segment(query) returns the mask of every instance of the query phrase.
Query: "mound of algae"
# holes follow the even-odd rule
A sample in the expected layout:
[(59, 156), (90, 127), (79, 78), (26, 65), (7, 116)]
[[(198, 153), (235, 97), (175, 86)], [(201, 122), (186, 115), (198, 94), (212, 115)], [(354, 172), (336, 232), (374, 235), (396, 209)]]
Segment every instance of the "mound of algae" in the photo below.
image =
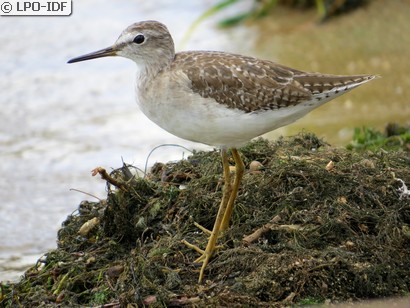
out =
[(58, 248), (47, 253), (16, 283), (0, 283), (0, 304), (9, 307), (109, 307), (220, 306), (279, 307), (296, 304), (350, 301), (364, 299), (408, 295), (410, 287), (410, 193), (406, 186), (410, 184), (410, 156), (404, 151), (387, 152), (383, 150), (361, 153), (330, 147), (314, 135), (305, 133), (289, 138), (282, 138), (274, 143), (259, 138), (241, 149), (241, 155), (248, 169), (243, 179), (230, 228), (219, 238), (220, 248), (206, 269), (205, 283), (197, 284), (199, 265), (193, 262), (199, 255), (181, 243), (182, 238), (203, 248), (207, 242), (207, 235), (199, 231), (193, 221), (211, 230), (222, 193), (221, 189), (223, 185), (221, 160), (218, 151), (196, 152), (185, 160), (163, 164), (157, 163), (145, 178), (133, 176), (131, 166), (124, 166), (107, 175), (107, 199), (99, 202), (84, 201), (80, 204), (77, 212), (67, 217), (58, 233)]

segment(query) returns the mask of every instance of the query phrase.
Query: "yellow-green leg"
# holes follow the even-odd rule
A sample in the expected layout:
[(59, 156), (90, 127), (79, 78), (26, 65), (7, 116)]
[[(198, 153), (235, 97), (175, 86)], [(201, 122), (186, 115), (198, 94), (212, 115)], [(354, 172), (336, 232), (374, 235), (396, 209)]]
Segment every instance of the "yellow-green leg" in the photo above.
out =
[(216, 245), (217, 240), (221, 229), (221, 225), (230, 197), (232, 188), (231, 184), (230, 175), (228, 156), (226, 150), (222, 148), (221, 152), (223, 171), (224, 183), (222, 200), (221, 201), (215, 221), (212, 231), (209, 231), (202, 227), (199, 228), (210, 235), (206, 248), (203, 250), (196, 246), (184, 240), (182, 241), (184, 244), (200, 253), (202, 255), (194, 262), (202, 262), (202, 266), (200, 272), (198, 282), (201, 283), (203, 279), (204, 275), (204, 271), (217, 246)]
[(212, 256), (217, 247), (216, 243), (221, 231), (228, 229), (230, 219), (232, 215), (235, 200), (237, 196), (241, 180), (243, 176), (245, 167), (237, 149), (232, 147), (232, 155), (235, 162), (235, 177), (233, 185), (232, 187), (231, 183), (228, 156), (226, 150), (222, 148), (221, 152), (223, 168), (224, 183), (222, 200), (221, 201), (215, 221), (212, 231), (209, 231), (201, 226), (196, 224), (203, 232), (210, 235), (205, 251), (196, 246), (184, 240), (182, 242), (189, 247), (197, 251), (201, 256), (194, 262), (202, 262), (202, 266), (201, 268), (198, 282), (201, 283), (204, 276), (204, 271)]
[(208, 243), (204, 252), (195, 262), (203, 262), (201, 268), (199, 277), (198, 282), (201, 283), (203, 279), (205, 269), (216, 248), (216, 244), (219, 234), (221, 225), (231, 193), (230, 171), (229, 166), (228, 156), (225, 149), (222, 149), (221, 152), (223, 168), (224, 181), (223, 194), (222, 198), (215, 221)]
[(234, 159), (235, 163), (235, 177), (232, 189), (226, 208), (222, 221), (220, 228), (220, 231), (225, 231), (229, 227), (229, 223), (231, 218), (234, 207), (234, 205), (239, 189), (242, 178), (244, 173), (245, 167), (243, 162), (237, 149), (232, 147), (232, 155)]

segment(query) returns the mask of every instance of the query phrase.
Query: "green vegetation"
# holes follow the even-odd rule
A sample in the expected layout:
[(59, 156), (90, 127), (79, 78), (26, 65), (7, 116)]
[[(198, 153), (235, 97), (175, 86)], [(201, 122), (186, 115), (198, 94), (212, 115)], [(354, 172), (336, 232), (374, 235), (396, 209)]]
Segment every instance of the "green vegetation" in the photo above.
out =
[[(278, 5), (288, 6), (297, 9), (308, 9), (315, 8), (320, 20), (324, 21), (334, 16), (348, 12), (366, 4), (369, 0), (286, 0), (254, 0), (252, 8), (247, 11), (241, 12), (233, 16), (225, 18), (218, 22), (218, 27), (230, 27), (246, 21), (255, 20), (268, 16)], [(197, 18), (185, 34), (181, 42), (186, 42), (198, 26), (206, 19), (223, 11), (229, 7), (236, 5), (244, 0), (222, 0), (211, 7)]]
[[(284, 5), (299, 9), (316, 8), (319, 18), (323, 20), (336, 15), (350, 11), (365, 4), (369, 0), (356, 0), (352, 1), (346, 0), (270, 0), (259, 1), (261, 0), (255, 0), (252, 7), (249, 11), (240, 13), (234, 16), (226, 18), (219, 22), (219, 26), (225, 27), (235, 25), (246, 20), (255, 20), (266, 16), (278, 5)], [(222, 0), (202, 14), (196, 21), (194, 26), (201, 22), (205, 19), (220, 12), (230, 6), (232, 6), (244, 0)]]
[(298, 302), (298, 306), (306, 306), (319, 305), (324, 303), (324, 301), (323, 299), (311, 298), (304, 298), (306, 299), (302, 299)]
[(357, 128), (354, 130), (353, 141), (346, 147), (350, 150), (362, 151), (365, 150), (376, 151), (382, 149), (388, 151), (395, 151), (399, 150), (410, 151), (410, 127), (402, 127), (396, 124), (388, 124), (384, 133), (368, 127)]

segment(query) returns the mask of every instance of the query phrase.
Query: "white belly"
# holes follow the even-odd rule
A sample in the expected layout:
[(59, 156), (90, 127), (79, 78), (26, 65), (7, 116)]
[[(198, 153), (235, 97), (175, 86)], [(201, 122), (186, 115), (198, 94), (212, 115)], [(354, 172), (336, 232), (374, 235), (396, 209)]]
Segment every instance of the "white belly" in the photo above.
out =
[(191, 91), (188, 81), (185, 76), (179, 76), (178, 83), (170, 82), (168, 78), (163, 78), (159, 81), (155, 80), (155, 84), (148, 85), (144, 88), (137, 87), (137, 103), (144, 114), (151, 120), (162, 128), (174, 135), (184, 139), (213, 146), (226, 148), (239, 147), (256, 137), (285, 125), (292, 123), (316, 107), (306, 104), (274, 110), (246, 113), (238, 109), (229, 109), (224, 105), (216, 102), (212, 99), (203, 97)]

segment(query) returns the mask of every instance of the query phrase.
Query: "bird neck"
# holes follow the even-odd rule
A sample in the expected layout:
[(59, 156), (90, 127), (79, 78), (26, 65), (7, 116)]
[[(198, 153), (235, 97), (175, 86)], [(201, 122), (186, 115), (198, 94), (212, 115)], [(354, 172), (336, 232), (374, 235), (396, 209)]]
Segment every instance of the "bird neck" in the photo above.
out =
[(137, 77), (139, 77), (139, 79), (147, 79), (155, 77), (157, 74), (170, 66), (175, 57), (175, 54), (170, 54), (168, 55), (164, 55), (160, 57), (159, 56), (155, 56), (148, 59), (144, 59), (144, 61), (142, 62), (136, 61), (138, 69), (137, 72)]

